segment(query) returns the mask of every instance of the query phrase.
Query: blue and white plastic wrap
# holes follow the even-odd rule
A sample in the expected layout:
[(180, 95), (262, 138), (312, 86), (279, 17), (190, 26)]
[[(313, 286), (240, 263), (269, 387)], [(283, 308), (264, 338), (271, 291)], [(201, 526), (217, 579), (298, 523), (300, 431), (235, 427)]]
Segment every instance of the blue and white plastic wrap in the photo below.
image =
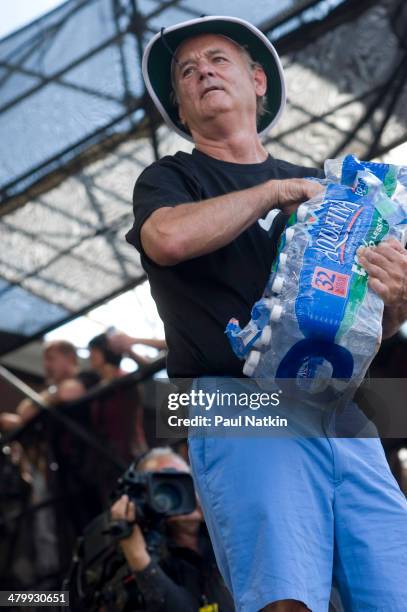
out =
[(298, 208), (297, 212), (290, 217), (287, 227), (280, 240), (278, 254), (262, 298), (253, 307), (251, 320), (242, 330), (237, 319), (231, 319), (225, 331), (236, 355), (245, 361), (243, 374), (264, 380), (264, 386), (271, 387), (278, 380), (285, 378), (296, 379), (299, 388), (316, 394), (331, 378), (341, 381), (340, 389), (349, 381), (361, 381), (381, 342), (383, 302), (367, 285), (367, 272), (358, 264), (357, 249), (361, 246), (372, 246), (391, 236), (405, 244), (407, 221), (407, 168), (401, 167), (361, 162), (351, 155), (341, 160), (328, 160), (325, 165), (327, 180), (323, 192)]

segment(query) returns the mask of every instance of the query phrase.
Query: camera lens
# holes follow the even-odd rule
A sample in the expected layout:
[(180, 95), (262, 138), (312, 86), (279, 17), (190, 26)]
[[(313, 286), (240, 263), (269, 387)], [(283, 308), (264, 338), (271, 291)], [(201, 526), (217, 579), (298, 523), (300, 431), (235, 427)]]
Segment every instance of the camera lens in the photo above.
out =
[(161, 483), (154, 489), (153, 498), (155, 507), (157, 511), (162, 512), (170, 512), (175, 510), (181, 506), (182, 502), (182, 497), (179, 490), (171, 484), (165, 483)]

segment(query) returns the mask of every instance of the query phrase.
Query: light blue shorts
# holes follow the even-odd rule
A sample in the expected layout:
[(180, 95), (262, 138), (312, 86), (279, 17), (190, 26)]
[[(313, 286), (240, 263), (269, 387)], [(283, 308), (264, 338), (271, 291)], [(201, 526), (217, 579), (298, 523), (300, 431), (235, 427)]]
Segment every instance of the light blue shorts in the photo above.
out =
[[(337, 584), (345, 612), (407, 612), (407, 503), (389, 469), (380, 440), (376, 438), (331, 438), (321, 433), (320, 437), (268, 435), (212, 435), (201, 431), (189, 437), (189, 452), (193, 475), (221, 573), (234, 598), (236, 609), (242, 612), (256, 612), (271, 602), (286, 599), (301, 600), (313, 612), (327, 612), (333, 581)], [(281, 415), (281, 407), (257, 410), (257, 416), (273, 413)]]

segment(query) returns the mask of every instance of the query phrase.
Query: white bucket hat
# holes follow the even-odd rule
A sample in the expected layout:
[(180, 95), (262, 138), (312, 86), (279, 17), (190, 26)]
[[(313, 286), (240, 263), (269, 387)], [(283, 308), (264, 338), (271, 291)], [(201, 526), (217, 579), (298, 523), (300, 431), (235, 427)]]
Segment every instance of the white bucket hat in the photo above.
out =
[(267, 76), (266, 113), (258, 120), (258, 132), (261, 137), (279, 120), (285, 106), (286, 98), (285, 81), (282, 66), (278, 55), (272, 44), (260, 30), (245, 20), (233, 17), (217, 16), (209, 16), (186, 21), (163, 29), (153, 37), (146, 47), (142, 62), (142, 71), (148, 92), (167, 125), (183, 137), (192, 142), (192, 138), (186, 126), (181, 123), (178, 114), (178, 110), (172, 101), (171, 64), (176, 50), (183, 41), (193, 36), (204, 34), (217, 34), (226, 36), (247, 49), (254, 61), (261, 64)]

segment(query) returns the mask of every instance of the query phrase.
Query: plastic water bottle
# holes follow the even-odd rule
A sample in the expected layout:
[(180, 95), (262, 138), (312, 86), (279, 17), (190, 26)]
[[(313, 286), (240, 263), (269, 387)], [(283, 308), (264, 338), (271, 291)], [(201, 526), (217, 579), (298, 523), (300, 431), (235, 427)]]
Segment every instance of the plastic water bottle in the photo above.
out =
[(390, 164), (362, 161), (353, 155), (347, 155), (346, 157), (337, 159), (329, 159), (325, 161), (324, 168), (326, 179), (330, 182), (334, 182), (349, 186), (353, 186), (358, 172), (367, 170), (377, 177), (383, 183), (384, 191), (390, 198), (403, 204), (407, 204), (407, 166), (399, 166)]
[[(251, 321), (242, 331), (237, 321), (230, 322), (226, 331), (235, 353), (244, 360), (243, 374), (264, 380), (264, 386), (273, 386), (277, 380), (285, 378), (296, 379), (299, 388), (317, 394), (330, 379), (341, 380), (340, 387), (351, 379), (361, 381), (380, 344), (382, 327), (383, 302), (379, 296), (368, 288), (366, 270), (358, 263), (357, 250), (360, 246), (376, 245), (391, 234), (402, 242), (406, 234), (407, 207), (401, 204), (405, 194), (402, 187), (396, 186), (392, 192), (402, 194), (402, 199), (392, 200), (386, 194), (378, 175), (360, 167), (356, 172), (352, 188), (338, 183), (331, 183), (315, 198), (300, 206), (290, 218), (286, 229), (279, 242), (278, 253), (262, 298), (253, 308)], [(404, 176), (400, 169), (397, 176)]]

